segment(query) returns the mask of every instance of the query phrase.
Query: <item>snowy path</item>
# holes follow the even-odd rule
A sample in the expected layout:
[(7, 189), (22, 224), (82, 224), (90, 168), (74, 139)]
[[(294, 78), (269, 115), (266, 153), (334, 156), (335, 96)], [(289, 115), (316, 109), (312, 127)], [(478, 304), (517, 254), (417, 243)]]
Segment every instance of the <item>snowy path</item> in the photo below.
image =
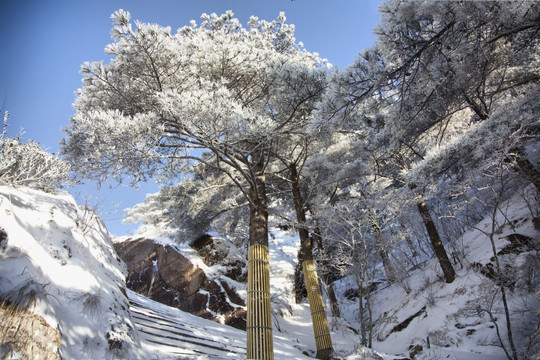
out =
[(232, 327), (221, 325), (163, 305), (143, 297), (131, 291), (129, 293), (131, 314), (139, 335), (143, 349), (148, 353), (155, 355), (159, 359), (165, 358), (183, 359), (208, 358), (225, 359), (229, 358), (233, 359), (244, 358), (246, 353), (245, 344), (245, 333)]
[[(130, 302), (130, 312), (141, 342), (142, 349), (149, 359), (157, 359), (161, 360), (170, 359), (246, 359), (246, 332), (231, 327), (213, 322), (156, 302), (129, 290), (128, 294)], [(276, 331), (274, 335), (274, 355), (276, 360), (305, 359), (311, 359), (301, 353), (295, 341)]]

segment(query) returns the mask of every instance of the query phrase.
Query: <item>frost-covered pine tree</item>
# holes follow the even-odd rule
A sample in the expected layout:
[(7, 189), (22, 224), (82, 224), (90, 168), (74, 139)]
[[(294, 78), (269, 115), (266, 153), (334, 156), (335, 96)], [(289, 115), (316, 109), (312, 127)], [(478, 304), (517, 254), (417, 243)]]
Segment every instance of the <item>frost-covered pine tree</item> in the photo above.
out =
[[(381, 22), (375, 30), (377, 40), (374, 48), (364, 51), (333, 87), (334, 96), (328, 96), (327, 112), (342, 120), (364, 119), (353, 114), (360, 109), (367, 109), (375, 96), (385, 106), (378, 106), (385, 122), (373, 140), (376, 145), (373, 158), (377, 173), (391, 177), (399, 184), (410, 183), (416, 190), (418, 210), (430, 234), (431, 242), (444, 270), (447, 281), (452, 281), (454, 274), (444, 248), (437, 246), (442, 243), (430, 208), (429, 189), (424, 186), (426, 179), (441, 179), (450, 168), (458, 169), (470, 159), (468, 155), (460, 158), (455, 151), (444, 151), (447, 162), (433, 173), (424, 161), (427, 157), (432, 158), (438, 148), (487, 120), (497, 105), (507, 101), (515, 101), (538, 86), (538, 26), (539, 8), (532, 1), (492, 2), (417, 1), (391, 0), (381, 4)], [(469, 151), (475, 146), (485, 154), (494, 154), (494, 148), (501, 148), (496, 143), (513, 137), (495, 135), (504, 133), (498, 131), (482, 140), (481, 144), (469, 144)], [(422, 162), (424, 171), (416, 184), (408, 173)], [(468, 110), (473, 116), (463, 116)], [(523, 172), (530, 174), (532, 167)]]
[[(309, 232), (314, 233), (314, 229), (310, 228), (308, 221), (308, 202), (311, 194), (318, 189), (310, 186), (316, 182), (307, 181), (303, 178), (302, 173), (307, 160), (318, 152), (322, 151), (321, 146), (323, 145), (316, 136), (308, 131), (308, 127), (304, 126), (282, 141), (274, 153), (276, 170), (273, 176), (285, 182), (286, 192), (294, 210), (295, 218), (292, 222), (298, 233), (300, 241), (300, 248), (298, 252), (298, 263), (295, 273), (296, 300), (299, 301), (304, 290), (309, 302), (317, 351), (316, 356), (321, 359), (328, 359), (332, 355), (333, 349), (326, 313), (324, 309), (318, 274), (313, 254), (314, 250), (313, 239)], [(330, 298), (333, 308), (338, 308), (334, 293), (330, 290)], [(322, 273), (326, 280), (327, 269), (323, 266)], [(308, 121), (307, 113), (302, 116)]]
[[(266, 168), (278, 139), (293, 131), (298, 125), (295, 121), (313, 94), (310, 88), (284, 86), (300, 77), (319, 77), (324, 70), (323, 62), (315, 55), (304, 50), (294, 37), (294, 27), (286, 24), (284, 15), (271, 22), (251, 18), (245, 29), (230, 11), (220, 16), (203, 14), (201, 25), (194, 22), (172, 34), (169, 28), (137, 22), (133, 25), (127, 12), (121, 10), (112, 15), (115, 23), (112, 32), (114, 42), (105, 49), (113, 58), (109, 64), (98, 62), (83, 64), (84, 79), (75, 104), (76, 114), (72, 118), (61, 150), (69, 161), (77, 164), (83, 177), (137, 181), (156, 176), (175, 177), (195, 162), (218, 168), (236, 184), (249, 204), (249, 233), (250, 255), (248, 289), (248, 358), (273, 359), (270, 308), (268, 254), (268, 218), (266, 192)], [(198, 155), (197, 150), (208, 150), (213, 156), (211, 161)], [(262, 288), (252, 288), (257, 284), (262, 284)], [(263, 345), (255, 347), (254, 342)]]
[(538, 83), (540, 79), (538, 72), (540, 60), (537, 49), (539, 42), (538, 35), (540, 10), (535, 2), (525, 1), (486, 2), (422, 1), (411, 2), (400, 0), (390, 0), (381, 5), (381, 23), (374, 29), (377, 37), (376, 47), (385, 64), (384, 73), (388, 86), (392, 85), (394, 89), (391, 95), (397, 100), (396, 117), (393, 128), (395, 139), (405, 142), (401, 146), (414, 145), (427, 135), (440, 142), (452, 128), (449, 124), (453, 114), (468, 107), (475, 115), (477, 121), (486, 119), (499, 98), (510, 91), (517, 94)]
[[(343, 103), (333, 102), (335, 108), (349, 110), (363, 105), (364, 101), (356, 95), (365, 94), (382, 97), (390, 104), (383, 129), (379, 137), (383, 158), (377, 157), (377, 167), (392, 175), (398, 183), (412, 185), (416, 191), (418, 209), (429, 233), (433, 246), (442, 241), (435, 223), (441, 224), (441, 220), (436, 218), (432, 207), (442, 195), (449, 195), (448, 188), (462, 195), (451, 194), (454, 204), (458, 201), (467, 202), (467, 186), (485, 184), (502, 159), (515, 163), (518, 170), (533, 183), (538, 183), (538, 173), (527, 159), (528, 152), (538, 148), (538, 111), (537, 104), (539, 77), (538, 37), (540, 9), (534, 2), (524, 1), (490, 2), (416, 1), (390, 0), (381, 5), (382, 23), (376, 28), (377, 42), (372, 53), (378, 56), (360, 58), (351, 68), (350, 81), (346, 82), (352, 89), (342, 86), (348, 96)], [(443, 255), (439, 259), (448, 282), (454, 276), (443, 269), (449, 262), (444, 250), (434, 247), (436, 253)], [(513, 348), (511, 358), (518, 358)]]

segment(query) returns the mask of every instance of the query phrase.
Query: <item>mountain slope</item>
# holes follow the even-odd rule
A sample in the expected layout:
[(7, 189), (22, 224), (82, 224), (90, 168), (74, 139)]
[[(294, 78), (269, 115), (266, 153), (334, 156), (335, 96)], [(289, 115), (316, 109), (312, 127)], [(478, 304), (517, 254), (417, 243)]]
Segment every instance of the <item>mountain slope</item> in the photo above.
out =
[[(108, 233), (99, 218), (87, 209), (77, 206), (72, 197), (65, 193), (55, 195), (29, 189), (18, 189), (0, 186), (0, 299), (18, 305), (23, 311), (40, 316), (52, 332), (58, 328), (62, 343), (49, 349), (65, 359), (245, 359), (245, 332), (159, 304), (125, 289), (126, 267), (116, 256)], [(489, 217), (458, 239), (463, 245), (463, 267), (457, 267), (457, 279), (449, 285), (443, 281), (434, 258), (407, 273), (403, 281), (382, 288), (372, 293), (374, 325), (374, 351), (360, 346), (358, 300), (346, 298), (345, 294), (355, 287), (353, 279), (343, 278), (335, 283), (343, 318), (331, 320), (332, 341), (338, 358), (350, 360), (367, 359), (388, 360), (408, 358), (423, 359), (501, 360), (507, 358), (497, 342), (496, 325), (506, 346), (506, 326), (497, 289), (502, 279), (508, 288), (514, 334), (519, 353), (532, 359), (538, 358), (540, 337), (534, 330), (538, 325), (539, 305), (538, 289), (539, 251), (538, 209), (534, 197), (527, 202), (518, 196), (502, 206), (496, 218), (497, 231), (493, 236), (498, 254), (508, 275), (504, 279), (491, 276), (493, 256), (489, 239), (484, 232), (493, 224)], [(307, 359), (315, 353), (308, 303), (295, 304), (293, 286), (298, 239), (294, 232), (272, 230), (270, 236), (272, 311), (276, 359)], [(0, 358), (17, 359), (24, 355), (23, 347), (16, 336), (9, 337), (5, 312), (0, 311)], [(207, 266), (188, 245), (174, 245), (210, 276), (220, 276), (218, 269)], [(245, 290), (240, 282), (237, 287), (239, 295), (245, 298)], [(20, 315), (10, 318), (21, 326)], [(173, 242), (161, 237), (160, 242)]]
[[(540, 359), (540, 336), (539, 332), (540, 298), (539, 274), (540, 268), (540, 243), (538, 195), (532, 187), (499, 206), (495, 220), (488, 216), (473, 227), (460, 238), (453, 240), (460, 245), (463, 257), (456, 267), (457, 276), (454, 282), (447, 284), (444, 280), (436, 259), (431, 259), (414, 270), (410, 270), (402, 280), (374, 292), (371, 299), (374, 323), (373, 348), (382, 352), (409, 356), (411, 345), (423, 348), (414, 359), (437, 359), (442, 358), (495, 360), (507, 358), (496, 335), (498, 330), (505, 347), (509, 349), (505, 317), (501, 299), (500, 284), (504, 285), (508, 297), (514, 341), (520, 358)], [(336, 284), (337, 291), (342, 295), (342, 311), (351, 325), (359, 329), (358, 300), (347, 300), (344, 295), (346, 290), (354, 287), (352, 279), (343, 279)], [(503, 272), (502, 276), (497, 276), (489, 235), (492, 235)], [(493, 223), (495, 231), (491, 232)]]
[[(64, 192), (53, 194), (31, 189), (0, 186), (0, 322), (0, 358), (15, 359), (33, 356), (24, 352), (28, 339), (22, 339), (20, 332), (11, 337), (8, 324), (20, 329), (22, 316), (12, 312), (9, 322), (4, 300), (31, 314), (35, 314), (53, 334), (58, 328), (61, 342), (49, 349), (63, 359), (134, 359), (223, 358), (245, 358), (245, 332), (167, 307), (125, 290), (126, 267), (117, 256), (112, 245), (111, 236), (99, 218), (89, 209), (78, 206), (70, 195)], [(288, 337), (276, 334), (275, 347), (276, 359), (307, 359)], [(30, 337), (37, 335), (29, 331)]]
[[(26, 188), (17, 189), (0, 185), (0, 227), (3, 235), (0, 250), (0, 299), (43, 318), (50, 328), (58, 329), (62, 340), (57, 353), (64, 359), (99, 358), (145, 357), (139, 351), (139, 339), (132, 322), (125, 293), (125, 267), (112, 248), (111, 237), (98, 217), (88, 209), (79, 207), (70, 195), (63, 192), (56, 195)], [(14, 352), (26, 350), (18, 344), (19, 338), (8, 340), (1, 338), (0, 343), (9, 345)], [(7, 329), (2, 329), (3, 334), (7, 334)]]

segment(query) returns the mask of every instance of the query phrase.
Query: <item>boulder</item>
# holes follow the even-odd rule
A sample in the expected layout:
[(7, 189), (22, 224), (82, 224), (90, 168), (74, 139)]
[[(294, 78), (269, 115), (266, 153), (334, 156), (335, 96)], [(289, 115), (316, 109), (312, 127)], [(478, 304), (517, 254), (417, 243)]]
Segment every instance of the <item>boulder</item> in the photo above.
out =
[(222, 238), (215, 238), (207, 234), (205, 234), (196, 239), (189, 244), (199, 255), (204, 263), (208, 266), (221, 265), (226, 269), (224, 275), (236, 281), (243, 283), (247, 281), (247, 272), (246, 255), (239, 252), (238, 248), (234, 244), (227, 240)]
[[(157, 243), (150, 239), (141, 238), (133, 240), (129, 239), (123, 242), (114, 243), (114, 246), (120, 258), (126, 263), (128, 270), (127, 287), (140, 294), (166, 305), (174, 307), (201, 317), (223, 323), (244, 330), (246, 325), (245, 302), (236, 291), (232, 281), (228, 282), (225, 276), (219, 279), (208, 279), (204, 271), (194, 264), (174, 247)], [(218, 258), (212, 257), (214, 264), (218, 264)]]

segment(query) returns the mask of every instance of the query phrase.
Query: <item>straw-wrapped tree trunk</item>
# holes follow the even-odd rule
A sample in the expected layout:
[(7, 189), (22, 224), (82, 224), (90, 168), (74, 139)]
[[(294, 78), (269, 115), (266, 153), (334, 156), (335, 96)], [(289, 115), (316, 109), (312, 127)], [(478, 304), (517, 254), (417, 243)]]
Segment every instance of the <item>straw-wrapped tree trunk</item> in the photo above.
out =
[(247, 359), (273, 359), (273, 345), (270, 300), (270, 278), (268, 236), (268, 215), (266, 199), (266, 187), (264, 169), (264, 159), (260, 154), (254, 170), (255, 181), (250, 187), (249, 191), (252, 201), (250, 205), (250, 211), (248, 261), (247, 319)]
[[(323, 258), (321, 264), (320, 269), (323, 280), (325, 284), (326, 288), (327, 295), (330, 302), (332, 315), (335, 319), (341, 317), (341, 313), (339, 307), (339, 305), (332, 281), (331, 276), (329, 265), (329, 260)], [(312, 236), (320, 252), (324, 251), (323, 239), (322, 237), (320, 228), (317, 223), (317, 221), (315, 218), (315, 228), (313, 229)]]
[(301, 247), (299, 259), (301, 260), (307, 294), (312, 320), (317, 352), (316, 357), (320, 359), (329, 359), (332, 352), (332, 342), (325, 310), (324, 306), (315, 263), (313, 257), (313, 248), (311, 239), (305, 226), (306, 222), (306, 213), (302, 195), (300, 190), (298, 174), (296, 164), (290, 164), (289, 171), (293, 198), (297, 220)]

